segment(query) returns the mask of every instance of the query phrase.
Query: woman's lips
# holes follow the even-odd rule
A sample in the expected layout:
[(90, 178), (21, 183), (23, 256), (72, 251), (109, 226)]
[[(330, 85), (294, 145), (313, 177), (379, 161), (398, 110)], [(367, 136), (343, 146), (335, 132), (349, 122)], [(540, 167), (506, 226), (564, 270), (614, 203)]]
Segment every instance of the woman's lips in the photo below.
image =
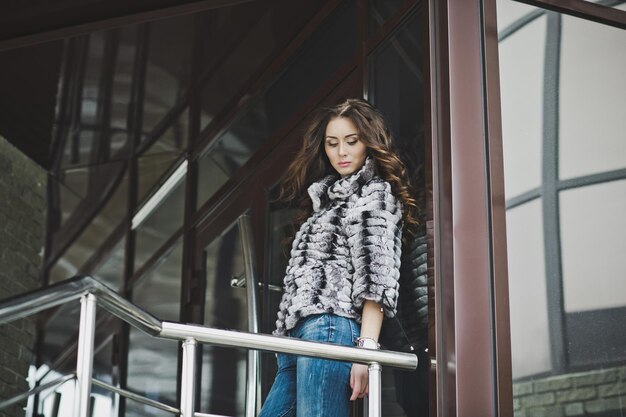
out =
[(339, 162), (339, 166), (342, 167), (346, 167), (350, 165), (350, 162)]

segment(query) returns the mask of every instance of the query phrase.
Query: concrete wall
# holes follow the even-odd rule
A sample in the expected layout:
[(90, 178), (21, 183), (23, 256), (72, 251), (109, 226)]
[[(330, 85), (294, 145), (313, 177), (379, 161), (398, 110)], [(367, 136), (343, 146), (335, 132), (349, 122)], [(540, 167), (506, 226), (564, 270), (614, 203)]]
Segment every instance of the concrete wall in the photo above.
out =
[[(46, 187), (47, 176), (45, 171), (0, 136), (0, 299), (38, 288), (41, 284), (40, 279), (45, 231)], [(36, 333), (35, 322), (33, 318), (14, 322), (0, 326), (0, 399), (5, 399), (28, 389), (26, 379), (29, 366), (34, 357), (33, 351)], [(24, 416), (24, 403), (0, 411), (0, 417), (11, 417)]]
[(621, 411), (626, 409), (626, 367), (615, 367), (598, 370), (561, 375), (525, 382), (517, 383), (513, 385), (515, 417), (540, 417), (621, 416)]

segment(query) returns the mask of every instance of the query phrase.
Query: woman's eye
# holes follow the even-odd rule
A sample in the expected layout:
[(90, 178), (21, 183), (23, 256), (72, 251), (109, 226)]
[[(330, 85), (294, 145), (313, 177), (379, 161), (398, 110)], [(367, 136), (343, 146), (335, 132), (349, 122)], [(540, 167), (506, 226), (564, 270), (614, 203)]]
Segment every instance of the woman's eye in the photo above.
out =
[(335, 147), (339, 144), (337, 143), (330, 143), (330, 142), (326, 144), (330, 147)]
[(352, 141), (348, 141), (347, 144), (349, 145), (353, 145), (357, 143), (358, 141), (359, 140), (356, 140)]

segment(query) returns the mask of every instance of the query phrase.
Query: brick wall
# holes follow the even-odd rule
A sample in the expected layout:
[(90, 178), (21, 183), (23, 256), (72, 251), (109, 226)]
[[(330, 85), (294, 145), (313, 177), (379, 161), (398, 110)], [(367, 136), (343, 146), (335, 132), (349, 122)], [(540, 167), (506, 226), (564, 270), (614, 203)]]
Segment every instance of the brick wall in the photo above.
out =
[(626, 410), (626, 366), (578, 373), (567, 374), (541, 379), (513, 384), (514, 404), (515, 417), (540, 417), (617, 416), (622, 415), (621, 410)]
[[(0, 136), (0, 299), (40, 287), (40, 273), (45, 226), (46, 190), (46, 172)], [(33, 356), (36, 328), (34, 319), (25, 319), (0, 326), (0, 399), (5, 399), (28, 389), (26, 378)], [(24, 403), (0, 411), (0, 417), (24, 417)]]

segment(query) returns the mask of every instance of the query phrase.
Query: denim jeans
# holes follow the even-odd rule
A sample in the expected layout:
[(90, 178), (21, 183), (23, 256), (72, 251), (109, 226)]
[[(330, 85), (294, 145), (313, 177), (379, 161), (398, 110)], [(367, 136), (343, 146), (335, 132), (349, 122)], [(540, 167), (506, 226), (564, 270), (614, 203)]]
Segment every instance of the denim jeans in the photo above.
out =
[[(283, 417), (287, 416), (308, 417), (349, 417), (349, 399), (351, 392), (349, 384), (352, 363), (310, 358), (284, 354), (278, 354), (278, 370), (273, 386), (258, 417)], [(299, 321), (295, 328), (289, 331), (288, 335), (306, 340), (351, 346), (360, 333), (360, 327), (354, 320), (330, 314), (307, 316)]]

